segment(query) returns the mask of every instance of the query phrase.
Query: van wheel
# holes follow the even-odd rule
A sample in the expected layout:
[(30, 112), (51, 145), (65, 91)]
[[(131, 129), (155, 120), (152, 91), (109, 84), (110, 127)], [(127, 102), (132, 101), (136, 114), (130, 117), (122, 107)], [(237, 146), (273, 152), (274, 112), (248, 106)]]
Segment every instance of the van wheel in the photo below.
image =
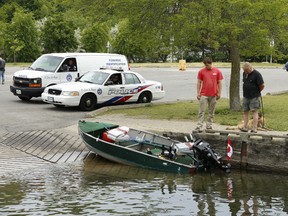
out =
[(138, 99), (137, 103), (150, 103), (152, 99), (152, 94), (149, 92), (145, 92), (141, 93)]
[(28, 96), (17, 96), (23, 101), (28, 101), (33, 97)]
[(86, 94), (82, 96), (79, 107), (80, 107), (81, 110), (86, 111), (90, 111), (94, 109), (95, 109), (97, 103), (97, 99), (95, 95), (91, 94)]

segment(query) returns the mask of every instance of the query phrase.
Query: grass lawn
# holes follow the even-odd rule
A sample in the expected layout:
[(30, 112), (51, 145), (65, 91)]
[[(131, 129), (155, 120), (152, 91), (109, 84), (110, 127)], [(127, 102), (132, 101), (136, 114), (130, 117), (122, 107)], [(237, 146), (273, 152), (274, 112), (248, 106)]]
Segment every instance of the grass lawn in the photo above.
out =
[(32, 63), (26, 63), (20, 62), (18, 63), (6, 63), (6, 67), (27, 67), (31, 66)]
[[(115, 109), (109, 110), (101, 114), (124, 114), (130, 116), (141, 116), (144, 118), (156, 119), (181, 120), (197, 121), (198, 109), (198, 101), (194, 101), (192, 102), (180, 102), (164, 104), (151, 104), (145, 107), (126, 109), (128, 108), (119, 109)], [(265, 126), (274, 130), (281, 131), (288, 131), (288, 117), (287, 112), (288, 108), (288, 94), (282, 94), (280, 95), (268, 95), (262, 97), (263, 101), (264, 108)], [(215, 113), (214, 122), (218, 123), (222, 125), (228, 125), (235, 126), (243, 119), (243, 115), (242, 111), (237, 112), (229, 110), (229, 99), (221, 99), (217, 104)]]
[[(158, 68), (165, 67), (179, 67), (179, 62), (175, 62), (171, 63), (170, 62), (167, 62), (163, 63), (132, 63), (130, 64), (133, 71), (133, 68), (146, 67), (154, 67)], [(261, 62), (254, 62), (250, 63), (255, 67), (260, 68), (271, 68), (269, 67), (275, 68), (275, 67), (279, 68), (283, 68), (284, 64), (271, 63)], [(223, 68), (231, 68), (231, 62), (213, 62), (213, 66)], [(203, 63), (201, 62), (187, 62), (186, 65), (187, 68), (192, 67), (203, 67)], [(242, 66), (242, 63), (241, 64)]]

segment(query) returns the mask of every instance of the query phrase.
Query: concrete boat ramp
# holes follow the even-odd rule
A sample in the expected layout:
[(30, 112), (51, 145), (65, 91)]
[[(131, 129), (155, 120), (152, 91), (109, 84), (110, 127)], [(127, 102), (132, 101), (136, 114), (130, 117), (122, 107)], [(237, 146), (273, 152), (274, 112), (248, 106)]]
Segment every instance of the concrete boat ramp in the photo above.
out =
[(20, 132), (0, 132), (0, 176), (7, 172), (14, 172), (29, 168), (33, 168), (50, 163), (70, 163), (83, 160), (90, 152), (80, 138), (77, 133), (71, 134), (64, 131), (46, 130), (45, 131), (37, 130), (36, 131)]

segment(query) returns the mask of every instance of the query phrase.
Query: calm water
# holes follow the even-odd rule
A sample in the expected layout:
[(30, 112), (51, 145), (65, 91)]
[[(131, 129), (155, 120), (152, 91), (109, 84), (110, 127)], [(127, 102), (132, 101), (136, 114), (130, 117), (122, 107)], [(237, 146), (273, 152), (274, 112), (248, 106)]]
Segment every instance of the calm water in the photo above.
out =
[(192, 176), (162, 173), (119, 165), (100, 159), (94, 158), (78, 164), (52, 165), (47, 165), (31, 170), (24, 170), (19, 173), (8, 173), (0, 178), (0, 215), (110, 215), (167, 215), (171, 216), (202, 215), (288, 215), (288, 197), (287, 193), (288, 183), (287, 176), (258, 173), (241, 172), (233, 170), (229, 175), (221, 172), (200, 174)]

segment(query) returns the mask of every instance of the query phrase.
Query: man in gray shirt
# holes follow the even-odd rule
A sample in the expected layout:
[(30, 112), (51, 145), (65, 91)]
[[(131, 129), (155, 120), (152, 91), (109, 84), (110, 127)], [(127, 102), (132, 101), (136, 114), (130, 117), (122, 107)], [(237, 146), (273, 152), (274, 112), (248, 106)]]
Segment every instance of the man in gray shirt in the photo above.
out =
[(257, 133), (258, 114), (258, 110), (260, 109), (261, 102), (260, 97), (261, 99), (261, 92), (264, 88), (264, 83), (262, 75), (256, 70), (255, 70), (249, 62), (245, 62), (243, 65), (243, 99), (244, 121), (244, 129), (239, 129), (244, 132), (248, 132), (248, 118), (249, 112), (250, 110), (253, 114), (253, 126), (251, 132), (256, 133)]

